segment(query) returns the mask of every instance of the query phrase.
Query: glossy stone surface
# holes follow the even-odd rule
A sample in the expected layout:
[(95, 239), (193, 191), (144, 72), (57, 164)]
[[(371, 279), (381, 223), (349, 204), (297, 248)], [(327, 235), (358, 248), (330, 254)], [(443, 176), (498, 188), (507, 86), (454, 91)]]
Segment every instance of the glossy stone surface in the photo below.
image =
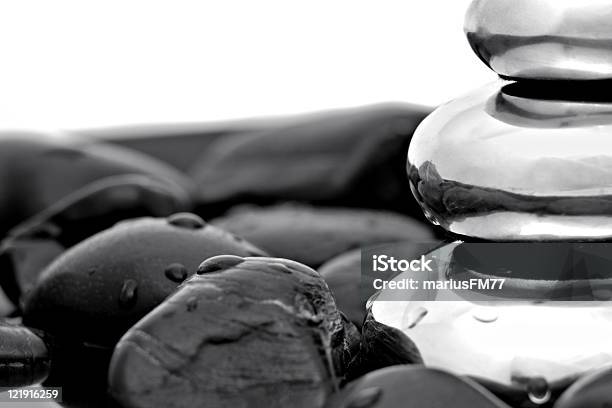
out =
[(585, 376), (574, 383), (561, 397), (554, 408), (599, 408), (612, 406), (612, 393), (611, 389), (612, 383), (612, 368), (608, 367), (586, 376)]
[(411, 197), (403, 169), (406, 148), (417, 125), (432, 109), (410, 104), (385, 103), (375, 105), (310, 114), (283, 119), (284, 123), (244, 134), (227, 134), (208, 146), (192, 167), (189, 173), (196, 183), (198, 212), (212, 219), (212, 214), (219, 214), (239, 203), (269, 204), (288, 201), (298, 201), (327, 206), (347, 206), (384, 209), (418, 214), (418, 209)]
[(237, 207), (222, 217), (211, 220), (211, 224), (230, 232), (245, 239), (273, 256), (297, 261), (316, 269), (330, 259), (352, 249), (365, 247), (371, 245), (402, 241), (419, 242), (434, 240), (434, 233), (431, 227), (420, 221), (393, 212), (339, 207), (317, 207), (300, 204), (285, 204), (268, 207), (246, 206)]
[(423, 365), (423, 360), (415, 344), (408, 338), (404, 332), (396, 328), (385, 325), (375, 320), (370, 312), (365, 319), (361, 332), (361, 343), (358, 357), (352, 363), (350, 369), (350, 378), (354, 379), (373, 371), (388, 367), (402, 365)]
[[(564, 258), (552, 265), (550, 261), (555, 258), (555, 248), (544, 250), (534, 243), (497, 245), (511, 245), (503, 262), (507, 268), (499, 268), (500, 261), (494, 256), (489, 261), (475, 253), (466, 254), (464, 244), (456, 241), (428, 254), (439, 263), (432, 273), (414, 272), (403, 273), (395, 279), (436, 280), (442, 282), (467, 276), (506, 277), (505, 290), (498, 295), (480, 296), (480, 300), (475, 300), (476, 290), (439, 289), (434, 295), (425, 298), (410, 291), (381, 291), (369, 304), (372, 316), (378, 322), (403, 331), (415, 344), (426, 366), (447, 370), (456, 374), (471, 376), (496, 393), (516, 401), (523, 394), (524, 400), (534, 403), (547, 403), (579, 376), (612, 363), (612, 308), (609, 300), (598, 300), (596, 287), (610, 285), (611, 260), (605, 260), (598, 251), (606, 247), (583, 248), (583, 244), (573, 244), (573, 274), (560, 273), (554, 279), (554, 272), (559, 264), (565, 263)], [(574, 298), (577, 292), (570, 289), (570, 297), (557, 297), (563, 285), (570, 285), (572, 289), (590, 287), (591, 298), (583, 292), (578, 294), (582, 300), (557, 300)], [(551, 265), (548, 273), (538, 273), (542, 265)], [(559, 251), (568, 251), (564, 245)]]
[(109, 369), (109, 389), (114, 398), (125, 408), (166, 407), (275, 407), (320, 408), (341, 379), (346, 362), (355, 352), (348, 347), (355, 344), (348, 337), (345, 324), (323, 279), (312, 269), (293, 261), (271, 258), (243, 258), (220, 256), (206, 261), (205, 270), (216, 264), (220, 269), (193, 276), (165, 301), (128, 331), (115, 349)]
[(443, 371), (417, 366), (394, 366), (372, 372), (351, 383), (327, 403), (326, 408), (420, 408), (428, 407), (437, 408), (443, 407), (466, 408), (509, 408), (506, 405), (476, 383), (468, 379), (458, 377)]
[(62, 140), (58, 140), (44, 134), (15, 132), (0, 132), (0, 237), (21, 222), (35, 215), (69, 195), (91, 183), (107, 177), (134, 174), (143, 174), (151, 176), (168, 185), (167, 189), (180, 190), (191, 199), (192, 182), (184, 175), (164, 163), (134, 151), (116, 146), (93, 144), (82, 146)]
[(105, 178), (94, 182), (68, 195), (11, 230), (5, 239), (0, 242), (0, 285), (16, 306), (25, 294), (31, 290), (44, 268), (67, 249), (123, 220), (149, 216), (157, 217), (166, 216), (189, 208), (189, 198), (181, 188), (146, 175), (124, 175)]
[(6, 320), (0, 320), (0, 387), (9, 387), (28, 386), (44, 380), (47, 376), (49, 372), (50, 360), (49, 352), (45, 343), (41, 338), (29, 329), (14, 322)]
[(361, 271), (361, 249), (356, 249), (340, 255), (331, 259), (320, 267), (317, 271), (323, 278), (329, 287), (333, 295), (338, 307), (346, 316), (349, 320), (359, 327), (363, 324), (366, 314), (365, 302), (360, 295)]
[(504, 77), (518, 79), (589, 80), (612, 79), (612, 3), (608, 0), (474, 0), (467, 13), (465, 23), (465, 31), (471, 46), (478, 56), (494, 71)]
[(194, 274), (199, 264), (204, 260), (215, 255), (262, 256), (267, 255), (249, 243), (225, 231), (210, 225), (194, 229), (193, 225), (205, 225), (203, 220), (192, 214), (181, 213), (167, 218), (145, 217), (123, 221), (110, 228), (92, 236), (67, 250), (42, 271), (34, 287), (25, 298), (23, 312), (24, 324), (49, 333), (59, 338), (92, 344), (103, 347), (112, 347), (126, 330), (159, 304), (178, 287), (186, 270), (188, 275)]
[(456, 234), (494, 240), (546, 239), (551, 240), (608, 238), (612, 236), (612, 103), (608, 87), (600, 84), (590, 85), (566, 84), (562, 87), (558, 85), (510, 83), (499, 81), (440, 107), (419, 126), (412, 140), (408, 155), (408, 171), (413, 192), (431, 221)]

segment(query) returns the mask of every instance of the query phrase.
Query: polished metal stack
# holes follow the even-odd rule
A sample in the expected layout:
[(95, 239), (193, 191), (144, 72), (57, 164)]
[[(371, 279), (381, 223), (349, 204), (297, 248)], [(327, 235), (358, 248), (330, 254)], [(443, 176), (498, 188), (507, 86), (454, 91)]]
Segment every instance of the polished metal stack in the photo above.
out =
[(440, 107), (416, 130), (408, 155), (408, 170), (414, 194), (431, 221), (456, 234), (472, 237), (501, 240), (546, 239), (606, 239), (612, 237), (612, 71), (612, 2), (600, 0), (582, 1), (536, 0), (475, 0), (468, 11), (465, 28), (470, 44), (478, 56), (501, 77), (517, 81), (501, 80)]
[[(407, 167), (413, 193), (429, 220), (443, 227), (455, 241), (428, 254), (437, 261), (437, 280), (503, 278), (507, 287), (497, 292), (442, 290), (432, 294), (379, 292), (368, 304), (375, 320), (401, 330), (414, 341), (426, 365), (473, 377), (505, 399), (524, 407), (550, 404), (570, 384), (587, 373), (612, 364), (612, 256), (607, 243), (612, 237), (612, 0), (474, 0), (468, 11), (464, 27), (470, 44), (480, 59), (500, 76), (499, 80), (438, 108), (418, 128), (410, 145)], [(425, 279), (424, 275), (408, 271), (395, 279)]]

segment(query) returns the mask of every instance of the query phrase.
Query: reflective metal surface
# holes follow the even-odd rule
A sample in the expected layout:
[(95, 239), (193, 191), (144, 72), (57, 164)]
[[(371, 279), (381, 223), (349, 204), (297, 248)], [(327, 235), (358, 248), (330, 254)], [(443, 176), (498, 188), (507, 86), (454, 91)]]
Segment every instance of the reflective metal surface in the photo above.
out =
[(442, 106), (423, 121), (413, 136), (408, 155), (408, 171), (413, 193), (431, 221), (456, 234), (492, 240), (527, 240), (606, 239), (612, 237), (612, 92), (605, 84), (592, 85), (512, 83), (501, 80)]
[[(369, 304), (374, 317), (379, 322), (403, 331), (417, 345), (426, 366), (448, 370), (456, 374), (467, 375), (489, 382), (515, 387), (539, 381), (552, 389), (560, 384), (564, 387), (580, 375), (612, 363), (612, 302), (596, 300), (591, 301), (523, 300), (512, 300), (490, 296), (480, 301), (466, 300), (465, 291), (439, 290), (436, 296), (428, 300), (413, 300), (409, 291), (404, 293), (405, 300), (399, 300), (396, 294), (381, 292)], [(456, 263), (461, 261), (457, 253), (462, 243), (452, 243), (431, 253), (440, 263), (437, 279), (444, 281), (452, 278), (457, 271)], [(513, 267), (532, 262), (523, 260), (507, 266), (512, 270), (509, 278), (515, 289), (523, 287), (525, 292), (537, 290), (524, 276), (527, 272)], [(421, 272), (406, 272), (394, 279), (426, 279)], [(532, 274), (531, 279), (546, 281), (547, 276)], [(537, 258), (537, 249), (531, 249), (533, 256)], [(527, 246), (519, 251), (531, 250)], [(588, 250), (582, 254), (589, 258)]]
[(612, 78), (612, 2), (608, 0), (474, 0), (467, 13), (465, 23), (465, 31), (471, 46), (478, 56), (493, 70), (501, 76), (518, 79), (564, 79), (579, 80), (608, 79)]

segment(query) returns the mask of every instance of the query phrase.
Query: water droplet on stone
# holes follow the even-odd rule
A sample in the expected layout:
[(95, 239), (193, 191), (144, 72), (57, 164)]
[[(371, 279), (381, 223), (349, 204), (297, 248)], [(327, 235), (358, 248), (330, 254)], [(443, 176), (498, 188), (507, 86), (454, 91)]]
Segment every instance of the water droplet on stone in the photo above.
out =
[(348, 408), (369, 408), (374, 406), (380, 399), (383, 393), (382, 389), (379, 387), (369, 387), (358, 391), (351, 397), (346, 406)]
[(197, 274), (200, 275), (207, 273), (214, 272), (226, 269), (237, 265), (243, 262), (244, 258), (238, 256), (230, 255), (222, 255), (210, 258), (206, 260), (198, 267)]
[(179, 263), (174, 263), (167, 266), (164, 271), (165, 276), (170, 280), (174, 282), (180, 283), (184, 281), (188, 276), (188, 272), (187, 268), (183, 265)]
[(418, 307), (409, 312), (406, 318), (406, 324), (408, 329), (411, 329), (417, 326), (418, 323), (428, 314), (428, 310), (423, 307)]
[(204, 220), (198, 216), (194, 214), (190, 213), (179, 213), (171, 215), (167, 219), (169, 224), (177, 227), (189, 229), (199, 229), (204, 228), (206, 224)]
[(119, 302), (121, 306), (126, 307), (131, 307), (135, 304), (137, 296), (137, 286), (138, 286), (136, 281), (132, 279), (127, 279), (123, 284), (119, 297)]
[(497, 312), (494, 308), (490, 307), (478, 307), (472, 310), (472, 314), (474, 318), (478, 321), (485, 323), (490, 323), (495, 322), (498, 318)]
[(191, 297), (187, 299), (186, 303), (187, 311), (190, 312), (194, 311), (198, 306), (198, 299), (195, 297)]
[(294, 272), (294, 271), (286, 265), (279, 262), (274, 262), (269, 264), (269, 267), (282, 273), (289, 274), (295, 273)]

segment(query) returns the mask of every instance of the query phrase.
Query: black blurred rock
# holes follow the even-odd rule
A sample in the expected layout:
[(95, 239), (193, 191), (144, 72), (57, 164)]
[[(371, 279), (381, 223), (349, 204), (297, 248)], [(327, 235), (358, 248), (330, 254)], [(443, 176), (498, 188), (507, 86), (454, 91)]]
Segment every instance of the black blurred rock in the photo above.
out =
[(361, 331), (355, 324), (351, 322), (341, 310), (339, 310), (344, 324), (344, 329), (345, 347), (335, 349), (336, 353), (333, 358), (336, 365), (336, 373), (342, 373), (341, 384), (342, 385), (351, 380), (351, 372), (352, 368), (358, 366), (360, 360), (361, 344)]
[(578, 380), (563, 393), (555, 405), (555, 408), (604, 408), (612, 406), (612, 368), (608, 367), (601, 370), (586, 375)]
[(246, 239), (274, 256), (295, 260), (316, 269), (330, 259), (347, 251), (373, 244), (406, 241), (422, 242), (434, 239), (434, 230), (428, 225), (414, 219), (390, 212), (360, 209), (315, 207), (295, 204), (287, 204), (271, 207), (262, 207), (246, 206), (237, 208), (223, 217), (214, 219), (211, 223)]
[(246, 119), (207, 123), (141, 124), (95, 129), (70, 131), (76, 136), (83, 139), (82, 144), (98, 143), (102, 142), (117, 145), (142, 152), (147, 155), (163, 161), (182, 171), (186, 171), (194, 165), (199, 157), (204, 154), (208, 146), (220, 138), (224, 138), (242, 135), (248, 136), (262, 130), (269, 130), (286, 124), (287, 121), (295, 121), (303, 115), (298, 115), (285, 118), (273, 119)]
[(331, 398), (325, 408), (473, 408), (510, 408), (476, 383), (468, 379), (458, 377), (440, 370), (431, 369), (420, 366), (394, 366), (372, 372), (351, 383), (342, 391)]
[(67, 196), (10, 231), (7, 238), (0, 244), (0, 284), (11, 300), (17, 305), (21, 296), (29, 291), (44, 268), (66, 249), (99, 232), (111, 227), (116, 223), (125, 219), (149, 216), (159, 217), (190, 209), (190, 202), (187, 193), (181, 188), (145, 175), (127, 175), (110, 177), (96, 181)]
[(431, 110), (424, 107), (400, 103), (386, 104), (339, 110), (304, 116), (283, 126), (276, 126), (268, 130), (261, 129), (249, 134), (220, 138), (209, 146), (190, 171), (198, 187), (199, 211), (207, 216), (224, 210), (238, 203), (268, 204), (294, 200), (326, 205), (389, 209), (422, 217), (422, 212), (412, 196), (406, 174), (405, 165), (408, 146), (415, 128)]
[(38, 213), (66, 196), (96, 180), (114, 175), (129, 174), (147, 174), (188, 192), (192, 192), (192, 184), (186, 177), (166, 164), (137, 152), (116, 146), (94, 145), (78, 147), (65, 141), (54, 140), (39, 134), (4, 133), (0, 135), (0, 237), (3, 237), (8, 230), (24, 220)]
[(119, 408), (107, 394), (107, 380), (108, 368), (113, 348), (105, 348), (63, 341), (65, 342), (53, 344), (51, 368), (48, 378), (43, 383), (43, 387), (62, 387), (62, 399), (61, 406), (65, 408)]
[(352, 322), (357, 326), (361, 328), (366, 315), (366, 299), (363, 299), (360, 292), (361, 280), (361, 250), (357, 249), (342, 254), (333, 258), (321, 266), (318, 270), (319, 274), (323, 277), (331, 290), (338, 307), (347, 317)]
[(316, 272), (305, 266), (292, 261), (272, 258), (242, 258), (234, 256), (220, 256), (205, 261), (198, 271), (199, 275), (192, 277), (173, 295), (129, 330), (117, 345), (111, 363), (108, 381), (112, 395), (126, 408), (159, 406), (170, 407), (203, 406), (210, 407), (294, 407), (315, 408), (323, 405), (327, 396), (339, 385), (343, 373), (337, 369), (351, 356), (350, 348), (354, 341), (347, 337), (346, 326), (325, 283)]
[(189, 274), (193, 274), (202, 260), (215, 255), (228, 254), (243, 256), (261, 256), (265, 254), (247, 242), (213, 226), (207, 224), (195, 215), (183, 213), (164, 218), (145, 218), (121, 222), (114, 227), (93, 236), (71, 248), (59, 257), (43, 271), (35, 287), (25, 299), (24, 322), (29, 325), (74, 342), (78, 340), (101, 346), (113, 346), (124, 332), (173, 292), (179, 284), (174, 275), (169, 279), (167, 269), (182, 265)]
[(4, 320), (0, 322), (0, 387), (18, 387), (27, 386), (39, 383), (48, 376), (50, 367), (50, 355), (45, 341), (31, 330), (19, 324)]
[(501, 400), (513, 407), (518, 408), (552, 408), (559, 397), (576, 379), (573, 375), (553, 382), (548, 382), (542, 378), (529, 378), (525, 379), (515, 378), (512, 385), (502, 384), (491, 380), (470, 376), (470, 378), (483, 386)]
[(383, 368), (396, 365), (415, 365), (423, 364), (423, 360), (417, 347), (404, 333), (397, 329), (385, 325), (376, 321), (369, 312), (362, 326), (361, 345), (358, 359), (354, 361), (350, 369), (350, 377), (355, 378), (370, 372)]

